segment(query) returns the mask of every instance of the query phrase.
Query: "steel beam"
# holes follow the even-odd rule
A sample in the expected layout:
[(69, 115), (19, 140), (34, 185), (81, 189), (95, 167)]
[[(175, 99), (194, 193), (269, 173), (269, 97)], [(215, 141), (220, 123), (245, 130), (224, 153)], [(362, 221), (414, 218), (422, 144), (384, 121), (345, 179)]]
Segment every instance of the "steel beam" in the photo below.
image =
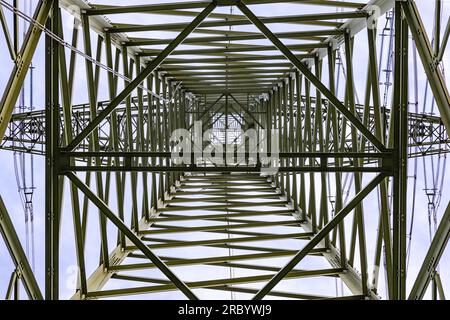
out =
[[(188, 2), (166, 3), (142, 5), (115, 6), (93, 5), (94, 8), (86, 10), (86, 14), (91, 15), (106, 15), (128, 13), (143, 13), (158, 12), (170, 10), (195, 9), (204, 8), (212, 2), (210, 1), (199, 1), (197, 2)], [(364, 6), (360, 3), (347, 1), (343, 2), (339, 1), (319, 0), (283, 0), (285, 1), (277, 0), (244, 0), (243, 2), (249, 5), (266, 4), (278, 3), (282, 2), (303, 3), (327, 6), (359, 9)]]
[(42, 300), (43, 297), (33, 272), (21, 244), (7, 210), (5, 205), (1, 196), (0, 197), (0, 232), (2, 236), (16, 268), (15, 274), (21, 279), (30, 300)]
[[(164, 285), (159, 285), (130, 288), (105, 290), (90, 293), (90, 297), (95, 298), (108, 297), (126, 295), (140, 294), (175, 290), (177, 288), (172, 284), (166, 284)], [(191, 288), (206, 288), (211, 286), (224, 285), (230, 285), (242, 283), (252, 283), (263, 282), (270, 278), (271, 275), (261, 275), (257, 276), (253, 276), (224, 279), (219, 279), (202, 281), (190, 282), (188, 283)], [(341, 273), (342, 269), (325, 269), (321, 270), (296, 271), (290, 273), (285, 277), (290, 279), (310, 277), (335, 275)]]
[(447, 86), (446, 86), (440, 65), (440, 61), (435, 56), (418, 10), (414, 1), (410, 0), (400, 1), (400, 2), (412, 35), (426, 74), (441, 116), (447, 132), (450, 132), (450, 98)]
[[(246, 62), (251, 61), (261, 61), (282, 60), (286, 60), (286, 57), (283, 55), (244, 55), (246, 56), (233, 57), (229, 57), (229, 56), (221, 58), (208, 58), (200, 59), (196, 58), (192, 59), (170, 58), (164, 61), (163, 65), (176, 64), (182, 63), (183, 64), (196, 64), (219, 63), (230, 63), (230, 64), (234, 63), (238, 64), (244, 61)], [(312, 54), (298, 54), (297, 57), (300, 59), (311, 58), (315, 56)]]
[[(320, 40), (322, 36), (336, 35), (340, 35), (346, 32), (342, 30), (330, 29), (325, 30), (314, 30), (306, 31), (284, 32), (274, 34), (279, 38), (291, 39)], [(197, 37), (184, 41), (184, 44), (205, 44), (217, 42), (242, 41), (249, 40), (254, 40), (265, 39), (265, 36), (261, 34), (252, 34), (248, 35), (223, 36), (207, 37)], [(156, 39), (136, 38), (132, 38), (124, 44), (127, 46), (156, 45), (161, 45), (170, 43), (170, 40), (166, 39)]]
[(0, 103), (0, 142), (4, 136), (20, 92), (31, 62), (42, 32), (41, 26), (45, 25), (49, 15), (54, 0), (40, 0), (36, 8), (33, 18), (40, 26), (31, 23), (24, 40), (23, 45), (19, 53), (7, 84)]
[(408, 299), (413, 300), (422, 300), (428, 287), (429, 282), (438, 274), (436, 270), (442, 255), (447, 245), (450, 235), (450, 202), (449, 202), (441, 220), (428, 250), (412, 288)]
[[(57, 41), (48, 36), (45, 39), (45, 104), (45, 119), (46, 123), (45, 134), (45, 298), (49, 300), (55, 300), (59, 299), (59, 267), (60, 217), (61, 209), (59, 167), (60, 123), (61, 117), (59, 99), (59, 55), (60, 47)], [(51, 1), (51, 19), (47, 19), (46, 27), (54, 33), (59, 35), (59, 9), (57, 0)]]
[(103, 201), (99, 198), (73, 173), (66, 173), (67, 177), (99, 208), (100, 212), (112, 222), (131, 242), (138, 247), (149, 260), (153, 262), (158, 269), (173, 282), (173, 284), (189, 298), (196, 300), (197, 298), (187, 286), (184, 282), (179, 279), (167, 266), (167, 265), (150, 250), (135, 233), (128, 228), (108, 207)]
[[(228, 47), (224, 48), (204, 49), (192, 49), (176, 50), (171, 53), (172, 56), (181, 55), (208, 55), (206, 56), (217, 54), (224, 55), (228, 53), (249, 52), (278, 51), (278, 49), (273, 46), (268, 46), (256, 45), (252, 46), (246, 45), (238, 46), (234, 47), (227, 44), (224, 44)], [(289, 45), (288, 48), (289, 50), (301, 52), (307, 52), (314, 49), (319, 48), (323, 48), (329, 45), (325, 43), (308, 43), (306, 44), (301, 44)], [(155, 56), (159, 54), (161, 50), (149, 49), (143, 49), (139, 56)]]
[[(367, 13), (363, 11), (355, 11), (353, 12), (340, 12), (332, 13), (310, 14), (300, 15), (284, 16), (265, 18), (261, 18), (261, 21), (266, 24), (281, 23), (291, 23), (331, 27), (340, 27), (342, 23), (327, 21), (329, 20), (344, 19), (367, 18)], [(174, 23), (172, 24), (137, 25), (131, 24), (123, 24), (107, 29), (107, 32), (116, 33), (125, 33), (147, 31), (159, 31), (182, 30), (188, 26), (184, 23)], [(207, 21), (200, 24), (198, 28), (224, 27), (227, 26), (239, 26), (252, 24), (247, 20), (230, 20), (228, 21)]]
[(8, 49), (11, 57), (11, 60), (15, 62), (16, 58), (16, 54), (13, 42), (12, 42), (6, 18), (4, 14), (3, 8), (4, 7), (0, 5), (0, 22), (2, 26), (3, 32)]
[(175, 38), (155, 59), (150, 62), (136, 78), (132, 81), (110, 102), (108, 106), (101, 111), (88, 125), (78, 136), (74, 138), (70, 144), (63, 149), (72, 150), (77, 146), (114, 110), (124, 99), (130, 95), (132, 91), (150, 75), (180, 43), (182, 43), (189, 35), (217, 6), (216, 2), (212, 2)]

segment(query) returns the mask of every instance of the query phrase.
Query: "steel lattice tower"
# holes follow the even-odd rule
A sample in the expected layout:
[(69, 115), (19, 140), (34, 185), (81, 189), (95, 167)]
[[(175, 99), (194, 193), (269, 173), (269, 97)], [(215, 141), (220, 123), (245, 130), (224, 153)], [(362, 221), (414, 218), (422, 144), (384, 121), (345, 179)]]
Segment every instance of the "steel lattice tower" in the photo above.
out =
[[(35, 239), (45, 243), (44, 278), (42, 285), (31, 268), (6, 203), (0, 198), (0, 230), (14, 265), (6, 296), (11, 297), (22, 285), (30, 299), (59, 299), (63, 284), (61, 266), (67, 252), (61, 251), (61, 227), (64, 218), (70, 220), (74, 235), (72, 241), (78, 271), (71, 299), (91, 299), (141, 295), (145, 298), (207, 298), (214, 294), (221, 298), (368, 299), (421, 299), (431, 292), (433, 298), (445, 299), (445, 290), (438, 265), (450, 235), (450, 204), (440, 219), (436, 217), (445, 165), (435, 160), (449, 152), (450, 98), (444, 76), (444, 54), (450, 32), (450, 22), (441, 29), (442, 3), (437, 0), (432, 36), (428, 35), (415, 1), (374, 0), (370, 1), (305, 0), (289, 1), (266, 0), (144, 1), (139, 5), (92, 4), (82, 0), (39, 0), (32, 18), (18, 7), (18, 1), (0, 1), (0, 16), (9, 57), (1, 57), (13, 66), (0, 103), (0, 137), (1, 149), (43, 156), (45, 165), (45, 232)], [(407, 267), (413, 221), (415, 187), (412, 195), (408, 170), (422, 158), (424, 172), (431, 158), (433, 182), (426, 182), (430, 222), (435, 215), (435, 228), (419, 271), (411, 276)], [(41, 77), (45, 104), (27, 112), (14, 112), (32, 62), (46, 67)], [(419, 111), (417, 94), (424, 85), (438, 111)], [(248, 131), (261, 138), (270, 153), (248, 149), (252, 138)], [(20, 40), (17, 20), (28, 21), (27, 34)], [(271, 14), (274, 8), (293, 8), (288, 15)], [(189, 134), (181, 138), (172, 134), (176, 130)], [(194, 147), (188, 153), (181, 145)], [(356, 58), (365, 52), (365, 61)], [(80, 94), (88, 98), (79, 103)]]

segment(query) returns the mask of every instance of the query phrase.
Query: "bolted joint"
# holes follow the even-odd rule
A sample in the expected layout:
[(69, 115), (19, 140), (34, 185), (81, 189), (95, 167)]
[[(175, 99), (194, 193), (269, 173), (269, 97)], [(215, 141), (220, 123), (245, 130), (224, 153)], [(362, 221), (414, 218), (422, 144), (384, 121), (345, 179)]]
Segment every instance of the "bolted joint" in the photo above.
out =
[(18, 279), (22, 279), (23, 275), (23, 262), (21, 261), (20, 260), (19, 264), (16, 269), (15, 272)]
[(241, 3), (241, 0), (214, 0), (217, 6), (232, 6), (237, 5)]

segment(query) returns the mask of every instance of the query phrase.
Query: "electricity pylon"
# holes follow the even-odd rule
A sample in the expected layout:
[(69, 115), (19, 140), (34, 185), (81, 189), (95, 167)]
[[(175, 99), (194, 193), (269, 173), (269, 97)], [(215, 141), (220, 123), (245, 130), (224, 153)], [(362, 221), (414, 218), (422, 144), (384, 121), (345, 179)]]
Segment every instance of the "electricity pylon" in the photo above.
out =
[[(1, 230), (17, 270), (12, 274), (7, 296), (17, 293), (20, 279), (30, 298), (59, 299), (61, 290), (60, 251), (62, 211), (69, 206), (74, 233), (77, 279), (72, 299), (88, 299), (143, 295), (147, 298), (163, 297), (196, 299), (209, 297), (262, 299), (276, 297), (306, 299), (423, 299), (431, 281), (434, 298), (446, 296), (437, 267), (450, 233), (450, 206), (446, 209), (418, 273), (407, 289), (408, 224), (409, 220), (408, 161), (415, 158), (438, 156), (449, 152), (450, 100), (444, 79), (442, 61), (450, 28), (440, 37), (440, 19), (436, 19), (433, 47), (414, 1), (373, 0), (368, 3), (341, 1), (280, 1), (224, 0), (115, 6), (88, 4), (81, 0), (39, 1), (33, 18), (1, 0), (3, 30), (14, 65), (1, 102), (0, 129), (1, 148), (45, 156), (45, 236), (45, 284), (38, 286), (3, 201), (1, 205)], [(39, 110), (13, 114), (14, 106), (40, 39), (45, 42), (45, 105)], [(416, 49), (440, 116), (410, 109), (410, 54)], [(388, 66), (383, 100), (377, 44), (377, 22), (385, 16), (392, 21)], [(7, 9), (31, 24), (19, 52), (14, 46), (3, 13)], [(150, 16), (186, 17), (191, 21), (142, 24), (113, 22), (118, 14)], [(276, 5), (299, 9), (286, 16), (256, 15), (260, 7)], [(80, 84), (86, 85), (87, 102), (75, 104)], [(70, 38), (64, 19), (68, 14), (75, 18)], [(354, 60), (356, 50), (367, 51), (365, 62)], [(77, 77), (77, 60), (84, 62), (85, 76)], [(290, 31), (274, 32), (273, 24), (287, 24)], [(251, 135), (264, 138), (251, 150)], [(63, 200), (64, 183), (68, 183), (70, 199)], [(170, 37), (156, 36), (163, 32), (177, 34)], [(95, 233), (87, 225), (96, 220)], [(261, 154), (261, 144), (271, 151)], [(173, 132), (185, 132), (183, 139)], [(315, 9), (305, 14), (305, 6)]]

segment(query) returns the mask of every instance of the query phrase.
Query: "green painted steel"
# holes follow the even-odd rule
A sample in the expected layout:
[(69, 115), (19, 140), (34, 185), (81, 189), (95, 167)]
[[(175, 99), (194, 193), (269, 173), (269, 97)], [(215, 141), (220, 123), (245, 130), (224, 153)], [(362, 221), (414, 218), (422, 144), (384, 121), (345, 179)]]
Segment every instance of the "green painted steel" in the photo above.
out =
[[(437, 267), (449, 239), (449, 205), (446, 210), (409, 294), (407, 290), (407, 228), (409, 204), (407, 160), (450, 152), (450, 100), (441, 67), (450, 32), (450, 22), (443, 30), (441, 0), (436, 0), (432, 46), (415, 1), (374, 0), (366, 3), (328, 0), (221, 0), (116, 6), (85, 3), (79, 0), (39, 1), (32, 24), (19, 51), (18, 14), (14, 14), (11, 31), (8, 25), (8, 5), (0, 4), (0, 21), (13, 68), (1, 102), (0, 129), (1, 149), (45, 155), (45, 299), (59, 299), (62, 280), (60, 243), (65, 183), (69, 183), (75, 257), (79, 271), (72, 299), (94, 299), (178, 291), (190, 299), (198, 299), (204, 290), (258, 299), (273, 297), (304, 299), (379, 299), (381, 269), (386, 274), (385, 299), (422, 299), (431, 291), (432, 299), (445, 298), (444, 272)], [(20, 299), (20, 281), (31, 299), (44, 298), (0, 196), (0, 228), (15, 267), (8, 275), (7, 299)], [(45, 109), (19, 114), (12, 112), (41, 35), (45, 32)], [(371, 21), (394, 7), (394, 58), (392, 102), (382, 103), (377, 44), (378, 31)], [(424, 114), (409, 110), (409, 31), (412, 36), (441, 116)], [(282, 284), (311, 277), (316, 281), (341, 280), (347, 292), (338, 298), (316, 293), (312, 290), (282, 290)], [(268, 150), (277, 145), (275, 172), (263, 164), (263, 157), (236, 148), (251, 143), (243, 132), (250, 129), (265, 135)], [(288, 16), (255, 15), (252, 8), (289, 3), (294, 7), (317, 6), (317, 11), (294, 13)], [(76, 63), (79, 53), (85, 61), (84, 87), (88, 98), (87, 104), (72, 105), (78, 83)], [(148, 22), (155, 14), (168, 17), (167, 22), (155, 24), (115, 23), (116, 14), (144, 14)], [(61, 10), (73, 5), (79, 8), (70, 43), (65, 42)], [(203, 138), (191, 151), (182, 150), (183, 158), (192, 162), (180, 164), (172, 156), (182, 149), (171, 132), (184, 128), (190, 145)], [(196, 267), (229, 272), (230, 277), (194, 278), (185, 279), (182, 270)], [(321, 258), (330, 267), (303, 269), (298, 265), (308, 257)], [(99, 249), (98, 265), (90, 275), (86, 269), (91, 245)], [(97, 218), (97, 243), (88, 243), (88, 222)], [(357, 46), (367, 48), (367, 62), (363, 67), (354, 57)], [(364, 97), (361, 103), (357, 73), (367, 69)], [(377, 189), (379, 209), (363, 203)], [(146, 269), (161, 272), (165, 279), (142, 274)], [(253, 272), (247, 276), (234, 276), (234, 269)], [(230, 7), (237, 12), (218, 12), (217, 7)], [(273, 263), (277, 258), (288, 261), (282, 268)], [(281, 32), (274, 24), (286, 24), (290, 29)], [(112, 290), (107, 284), (119, 282), (124, 285)], [(345, 73), (340, 85), (336, 77), (343, 69)], [(218, 149), (234, 148), (219, 157)], [(215, 151), (199, 159), (202, 150)], [(364, 43), (356, 36), (362, 30), (365, 38)], [(83, 37), (82, 50), (78, 43), (79, 32)], [(159, 35), (182, 31), (174, 37)], [(92, 212), (91, 203), (98, 209), (98, 217)], [(141, 31), (154, 31), (150, 37)]]
[[(15, 50), (16, 54), (15, 56), (20, 58), (15, 62), (14, 67), (3, 95), (0, 104), (0, 140), (2, 140), (13, 112), (14, 106), (17, 101), (20, 92), (27, 72), (36, 49), (42, 30), (35, 25), (31, 25), (25, 37), (24, 44), (19, 52)], [(52, 0), (41, 0), (38, 4), (35, 13), (33, 17), (36, 22), (42, 25), (45, 25), (49, 15), (53, 2)]]
[[(21, 244), (2, 198), (0, 196), (0, 232), (7, 247), (16, 268), (16, 272), (14, 272), (15, 277), (20, 277), (30, 300), (42, 300), (43, 297), (35, 277)], [(15, 291), (17, 295), (17, 289)]]

